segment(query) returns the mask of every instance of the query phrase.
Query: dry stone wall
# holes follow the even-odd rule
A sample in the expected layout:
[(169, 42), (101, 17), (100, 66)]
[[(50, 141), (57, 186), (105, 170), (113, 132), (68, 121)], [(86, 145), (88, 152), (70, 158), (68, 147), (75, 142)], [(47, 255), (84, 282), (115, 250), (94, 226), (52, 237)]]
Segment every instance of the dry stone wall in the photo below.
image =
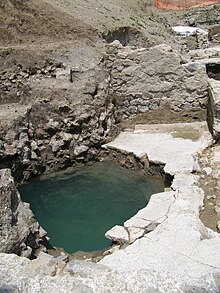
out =
[(196, 64), (183, 59), (179, 53), (175, 51), (169, 46), (163, 44), (154, 47), (148, 48), (135, 49), (131, 47), (124, 47), (117, 41), (112, 42), (114, 43), (109, 44), (106, 65), (109, 69), (111, 78), (111, 93), (114, 98), (117, 106), (117, 110), (122, 119), (126, 119), (146, 113), (151, 110), (155, 111), (159, 109), (163, 109), (167, 106), (172, 110), (176, 112), (201, 110), (206, 108), (207, 104), (207, 79), (204, 65)]

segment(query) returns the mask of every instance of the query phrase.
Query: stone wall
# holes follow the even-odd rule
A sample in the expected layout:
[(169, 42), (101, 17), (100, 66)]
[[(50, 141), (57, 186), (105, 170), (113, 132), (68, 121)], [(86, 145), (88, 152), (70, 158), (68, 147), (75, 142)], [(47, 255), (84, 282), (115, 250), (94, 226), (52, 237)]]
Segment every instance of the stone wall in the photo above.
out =
[(106, 65), (110, 72), (111, 80), (111, 93), (115, 100), (119, 116), (123, 119), (133, 118), (137, 115), (147, 114), (151, 111), (157, 112), (159, 110), (164, 109), (167, 107), (172, 111), (179, 113), (179, 119), (181, 119), (181, 111), (188, 111), (192, 113), (195, 111), (203, 111), (207, 106), (207, 78), (204, 64), (203, 66), (183, 59), (179, 53), (175, 51), (170, 47), (164, 44), (149, 48), (135, 49), (131, 47), (124, 47), (117, 41), (112, 42), (114, 43), (109, 44)]

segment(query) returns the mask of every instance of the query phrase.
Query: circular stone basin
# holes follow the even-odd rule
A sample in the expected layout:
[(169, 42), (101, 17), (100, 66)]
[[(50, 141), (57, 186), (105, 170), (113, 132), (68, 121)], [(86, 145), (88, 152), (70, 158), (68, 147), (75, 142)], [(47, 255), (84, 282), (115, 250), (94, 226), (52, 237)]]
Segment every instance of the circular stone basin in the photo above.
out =
[(115, 225), (120, 225), (136, 213), (140, 209), (147, 205), (151, 195), (164, 190), (164, 184), (161, 180), (148, 176), (143, 175), (139, 172), (123, 168), (114, 162), (108, 161), (95, 163), (91, 166), (87, 166), (80, 169), (70, 169), (48, 175), (40, 176), (31, 180), (19, 188), (22, 200), (31, 204), (31, 208), (36, 218), (42, 227), (47, 231), (53, 246), (59, 247), (63, 247), (67, 252), (72, 253), (78, 251), (93, 251), (107, 248), (112, 243), (104, 237), (105, 232)]

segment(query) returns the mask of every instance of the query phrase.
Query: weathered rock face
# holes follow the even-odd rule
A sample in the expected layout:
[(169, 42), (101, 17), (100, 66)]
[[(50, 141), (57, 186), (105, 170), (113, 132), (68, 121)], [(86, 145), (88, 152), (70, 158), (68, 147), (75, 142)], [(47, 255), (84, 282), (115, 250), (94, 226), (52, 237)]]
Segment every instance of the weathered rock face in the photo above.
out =
[(106, 62), (111, 74), (111, 80), (112, 94), (115, 99), (118, 111), (123, 119), (132, 118), (138, 115), (147, 115), (148, 112), (163, 109), (168, 106), (170, 110), (177, 112), (184, 110), (191, 111), (202, 111), (206, 108), (207, 100), (207, 87), (205, 67), (202, 65), (187, 63), (183, 60), (178, 52), (172, 50), (172, 48), (166, 45), (161, 45), (149, 48), (133, 49), (130, 47), (122, 47), (119, 42), (115, 41), (109, 45), (109, 54)]
[(0, 252), (10, 253), (14, 253), (25, 256), (30, 257), (32, 253), (44, 243), (47, 243), (46, 232), (40, 227), (38, 223), (34, 218), (33, 214), (28, 204), (21, 201), (20, 196), (14, 184), (14, 181), (12, 177), (9, 169), (0, 170)]
[[(15, 113), (17, 113), (10, 123), (6, 125), (2, 125), (0, 145), (1, 152), (0, 156), (1, 164), (1, 168), (10, 167), (17, 180), (27, 179), (32, 174), (40, 173), (45, 170), (52, 171), (89, 160), (96, 155), (101, 144), (107, 138), (114, 127), (115, 118), (114, 113), (114, 107), (108, 93), (108, 72), (101, 66), (83, 71), (66, 68), (60, 69), (54, 72), (55, 78), (39, 75), (33, 78), (28, 81), (30, 87), (29, 94), (31, 98), (28, 105), (16, 108)], [(8, 115), (11, 115), (13, 110), (10, 107), (10, 114), (8, 109)]]

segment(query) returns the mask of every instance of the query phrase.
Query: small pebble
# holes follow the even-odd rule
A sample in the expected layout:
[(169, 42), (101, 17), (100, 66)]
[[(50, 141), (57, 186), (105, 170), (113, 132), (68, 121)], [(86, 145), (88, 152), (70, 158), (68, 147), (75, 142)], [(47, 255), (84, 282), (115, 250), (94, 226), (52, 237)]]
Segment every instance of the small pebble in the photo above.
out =
[(215, 199), (216, 197), (216, 195), (209, 195), (206, 197), (209, 201), (211, 199)]
[(207, 167), (203, 169), (206, 173), (208, 175), (210, 175), (212, 172), (213, 171), (212, 168), (208, 167)]

